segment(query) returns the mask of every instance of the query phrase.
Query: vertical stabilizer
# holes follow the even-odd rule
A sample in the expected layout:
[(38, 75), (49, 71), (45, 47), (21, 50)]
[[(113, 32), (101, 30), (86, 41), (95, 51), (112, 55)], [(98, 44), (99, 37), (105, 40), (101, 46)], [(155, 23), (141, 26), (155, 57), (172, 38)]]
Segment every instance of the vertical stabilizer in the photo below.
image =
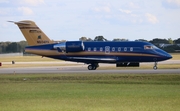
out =
[(16, 22), (10, 21), (8, 22), (12, 22), (16, 24), (16, 26), (17, 24), (19, 28), (27, 41), (29, 46), (37, 45), (46, 44), (52, 43), (52, 42), (43, 32), (35, 23), (35, 22), (27, 20), (22, 21)]

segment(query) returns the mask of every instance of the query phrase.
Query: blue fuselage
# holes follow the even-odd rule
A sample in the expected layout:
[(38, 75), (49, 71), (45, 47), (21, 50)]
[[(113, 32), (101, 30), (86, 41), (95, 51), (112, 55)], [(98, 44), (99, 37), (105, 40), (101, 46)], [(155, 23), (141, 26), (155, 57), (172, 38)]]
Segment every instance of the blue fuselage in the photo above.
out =
[(171, 58), (172, 58), (172, 56), (166, 52), (158, 48), (152, 44), (147, 42), (138, 42), (134, 41), (118, 42), (91, 42), (73, 41), (67, 42), (61, 43), (48, 44), (35, 46), (30, 46), (26, 47), (26, 52), (35, 54), (47, 57), (68, 61), (81, 62), (89, 64), (92, 63), (110, 63), (129, 62), (155, 62), (167, 60)]

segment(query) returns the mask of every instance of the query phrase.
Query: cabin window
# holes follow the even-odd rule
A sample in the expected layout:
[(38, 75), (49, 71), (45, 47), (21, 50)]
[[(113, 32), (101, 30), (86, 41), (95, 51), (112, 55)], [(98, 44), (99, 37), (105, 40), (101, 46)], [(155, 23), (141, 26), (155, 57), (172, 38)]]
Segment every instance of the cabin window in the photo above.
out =
[(130, 51), (133, 51), (133, 47), (132, 48), (131, 46)]
[(124, 51), (127, 51), (127, 47), (126, 48), (125, 46)]
[(91, 48), (89, 46), (88, 51), (91, 51)]
[(153, 46), (149, 45), (145, 45), (144, 48), (145, 50), (152, 49), (153, 49)]
[(97, 50), (95, 46), (94, 51), (96, 51)]
[(103, 48), (101, 46), (100, 49), (101, 53), (103, 50)]
[(118, 47), (118, 51), (120, 52), (121, 51), (121, 47)]
[(113, 53), (115, 51), (115, 47), (113, 47), (112, 49)]
[(105, 46), (105, 53), (108, 54), (110, 53), (110, 47), (109, 46)]

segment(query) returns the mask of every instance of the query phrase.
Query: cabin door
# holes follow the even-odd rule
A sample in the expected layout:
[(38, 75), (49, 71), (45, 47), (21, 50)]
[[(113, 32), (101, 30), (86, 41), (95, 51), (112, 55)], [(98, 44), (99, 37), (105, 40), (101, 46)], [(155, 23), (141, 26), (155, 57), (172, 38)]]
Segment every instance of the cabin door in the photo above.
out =
[(110, 46), (105, 46), (105, 54), (109, 54), (110, 52)]

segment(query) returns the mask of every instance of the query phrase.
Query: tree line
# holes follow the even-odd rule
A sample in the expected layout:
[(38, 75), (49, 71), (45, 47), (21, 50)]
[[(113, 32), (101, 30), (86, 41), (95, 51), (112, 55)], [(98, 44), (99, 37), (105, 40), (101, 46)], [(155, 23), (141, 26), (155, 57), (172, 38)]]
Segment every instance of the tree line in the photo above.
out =
[[(176, 39), (177, 40), (173, 40), (170, 38), (166, 39), (154, 38), (156, 39), (148, 40), (150, 41), (143, 39), (138, 39), (134, 41), (142, 41), (149, 42), (162, 49), (170, 53), (180, 52), (180, 38)], [(79, 38), (79, 40), (84, 41), (129, 41), (128, 39), (120, 38), (115, 38), (112, 40), (108, 40), (102, 36), (96, 36), (94, 39), (94, 40), (90, 38), (84, 37)]]
[(27, 46), (27, 42), (25, 41), (21, 41), (19, 42), (0, 42), (0, 53), (11, 53), (24, 52), (25, 47)]
[[(171, 53), (174, 52), (180, 52), (180, 38), (179, 38), (175, 40), (170, 39), (172, 38), (164, 39), (156, 38), (154, 39), (149, 41), (144, 39), (138, 39), (134, 41), (144, 41), (149, 42), (166, 51)], [(25, 47), (28, 45), (26, 41), (22, 41), (18, 42), (0, 42), (0, 53), (15, 53), (24, 52)], [(112, 40), (108, 40), (102, 36), (97, 36), (93, 39), (86, 37), (82, 37), (78, 39), (81, 41), (129, 41), (128, 39), (120, 38), (115, 38)]]

